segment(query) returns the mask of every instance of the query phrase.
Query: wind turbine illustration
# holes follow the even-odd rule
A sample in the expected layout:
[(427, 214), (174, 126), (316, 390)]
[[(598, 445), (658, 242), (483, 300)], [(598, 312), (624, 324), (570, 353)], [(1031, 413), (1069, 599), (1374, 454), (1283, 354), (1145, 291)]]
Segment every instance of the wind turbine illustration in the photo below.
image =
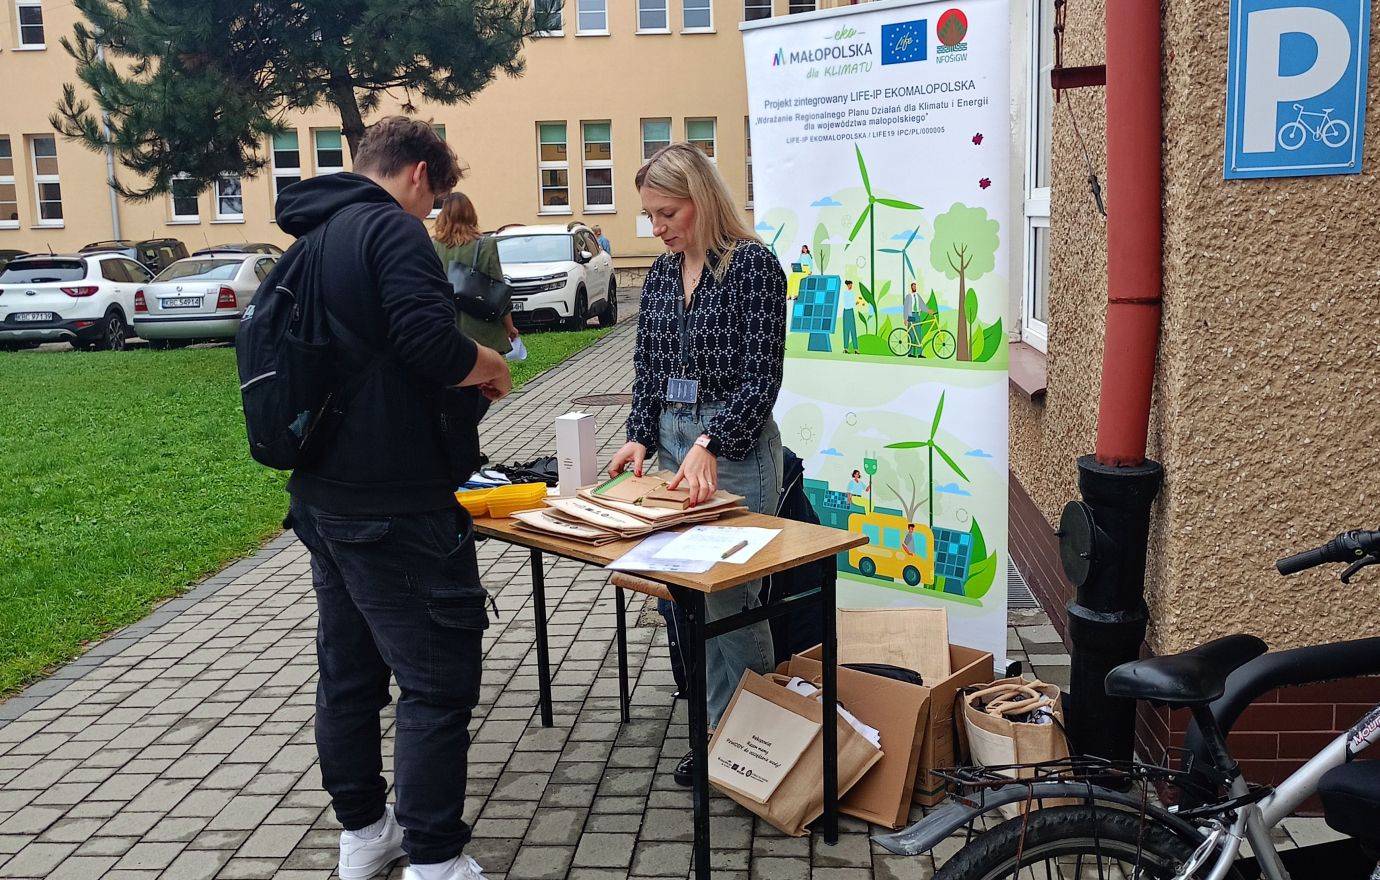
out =
[(771, 252), (775, 258), (780, 259), (776, 249), (776, 246), (784, 231), (785, 225), (784, 223), (776, 232), (768, 246)]
[(970, 482), (968, 478), (950, 455), (937, 444), (936, 437), (942, 415), (946, 392), (942, 392), (932, 422), (932, 426), (928, 441), (910, 441), (888, 444), (885, 448), (896, 449), (928, 449), (928, 483), (929, 487), (928, 504), (929, 527), (933, 530), (934, 524), (934, 494), (935, 480), (934, 457), (936, 452), (950, 468), (966, 482)]
[(875, 267), (877, 252), (875, 238), (875, 209), (878, 204), (900, 210), (915, 211), (924, 210), (921, 206), (895, 199), (878, 197), (873, 193), (865, 162), (859, 147), (855, 143), (855, 149), (862, 181), (868, 197), (868, 203), (856, 222), (848, 238), (849, 247), (853, 243), (866, 222), (869, 229), (869, 262), (870, 284), (864, 291), (864, 299), (869, 301), (874, 314), (874, 320), (880, 327), (879, 303)]
[(918, 225), (908, 237), (905, 244), (900, 248), (886, 248), (880, 249), (880, 253), (899, 254), (902, 258), (902, 270), (901, 285), (904, 293), (907, 278), (906, 273), (908, 269), (911, 276), (918, 279), (918, 273), (908, 255), (907, 251), (911, 244), (918, 238)]

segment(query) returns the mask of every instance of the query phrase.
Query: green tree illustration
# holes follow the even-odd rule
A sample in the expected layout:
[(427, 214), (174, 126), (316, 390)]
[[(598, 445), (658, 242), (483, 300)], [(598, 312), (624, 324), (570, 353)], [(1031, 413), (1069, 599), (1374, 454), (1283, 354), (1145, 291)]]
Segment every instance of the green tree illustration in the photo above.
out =
[[(958, 333), (956, 358), (962, 361), (970, 361), (968, 283), (995, 269), (995, 254), (999, 244), (999, 222), (989, 218), (985, 209), (969, 207), (961, 203), (955, 203), (947, 212), (935, 218), (933, 239), (930, 251), (931, 265), (950, 279), (957, 279), (959, 292), (957, 322)], [(971, 309), (976, 318), (976, 299)]]
[(828, 242), (829, 232), (825, 224), (819, 223), (815, 231), (813, 242), (813, 251), (819, 274), (826, 274), (830, 256), (830, 246)]
[(877, 197), (873, 191), (864, 158), (859, 147), (855, 143), (855, 151), (864, 188), (868, 198), (867, 206), (860, 215), (848, 238), (848, 247), (852, 244), (859, 234), (864, 224), (868, 224), (869, 236), (869, 283), (865, 285), (859, 282), (863, 298), (872, 306), (875, 333), (880, 331), (880, 303), (889, 288), (889, 284), (880, 291), (877, 286), (876, 271), (875, 211), (877, 204), (899, 210), (914, 211), (924, 210), (921, 206), (895, 199)]
[(357, 151), (368, 118), (388, 94), (399, 96), (409, 112), (416, 97), (443, 106), (471, 100), (501, 72), (516, 77), (524, 71), (521, 49), (528, 36), (559, 27), (560, 0), (392, 0), (220, 2), (216, 0), (73, 0), (85, 18), (61, 44), (76, 59), (76, 75), (94, 96), (95, 108), (70, 82), (49, 121), (59, 133), (96, 152), (111, 146), (120, 163), (140, 177), (138, 184), (111, 183), (127, 199), (146, 200), (171, 191), (175, 179), (197, 191), (227, 174), (251, 176), (267, 166), (264, 137), (286, 131), (286, 119), (321, 105), (335, 108), (352, 154)]
[(951, 470), (966, 482), (970, 482), (966, 475), (949, 454), (937, 443), (936, 438), (942, 416), (946, 392), (942, 392), (932, 422), (931, 433), (926, 441), (908, 441), (889, 444), (884, 448), (895, 449), (928, 449), (928, 508), (929, 526), (933, 531), (934, 523), (934, 506), (935, 468), (934, 457), (937, 453)]

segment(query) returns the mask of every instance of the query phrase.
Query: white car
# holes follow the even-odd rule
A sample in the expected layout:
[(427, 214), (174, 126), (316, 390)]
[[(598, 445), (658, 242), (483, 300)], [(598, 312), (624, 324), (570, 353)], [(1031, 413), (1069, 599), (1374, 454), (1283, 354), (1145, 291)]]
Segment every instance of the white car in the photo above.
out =
[(260, 283), (266, 278), (277, 261), (278, 256), (253, 253), (213, 251), (178, 260), (164, 270), (136, 294), (133, 319), (135, 330), (155, 348), (167, 348), (201, 339), (231, 339), (236, 335), (244, 309), (251, 301)]
[(137, 290), (152, 276), (141, 264), (120, 254), (105, 252), (88, 254), (31, 255), (11, 260), (0, 273), (0, 347), (15, 348), (46, 342), (68, 341), (77, 349), (94, 347), (105, 350), (124, 350), (131, 331)]
[(616, 283), (611, 256), (601, 249), (591, 230), (581, 225), (570, 229), (557, 225), (511, 226), (495, 236), (504, 273), (512, 289), (512, 313), (515, 323), (525, 326), (551, 325), (561, 321), (571, 328), (582, 328), (591, 316), (597, 316), (601, 326), (611, 326), (617, 323)]

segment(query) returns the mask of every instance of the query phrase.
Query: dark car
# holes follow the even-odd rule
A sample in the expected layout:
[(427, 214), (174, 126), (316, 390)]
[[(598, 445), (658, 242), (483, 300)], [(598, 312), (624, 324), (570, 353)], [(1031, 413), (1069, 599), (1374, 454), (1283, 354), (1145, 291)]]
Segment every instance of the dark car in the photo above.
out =
[(26, 251), (11, 249), (0, 249), (0, 270), (3, 270), (6, 264), (10, 261), (27, 253)]
[(202, 256), (217, 253), (250, 253), (277, 256), (281, 256), (284, 252), (282, 248), (275, 244), (263, 242), (241, 242), (237, 243), (228, 243), (205, 248), (193, 252), (192, 256)]
[(188, 249), (180, 240), (169, 238), (161, 238), (138, 241), (126, 240), (115, 240), (95, 242), (80, 248), (80, 254), (110, 252), (119, 253), (142, 264), (155, 275), (177, 260), (189, 256)]

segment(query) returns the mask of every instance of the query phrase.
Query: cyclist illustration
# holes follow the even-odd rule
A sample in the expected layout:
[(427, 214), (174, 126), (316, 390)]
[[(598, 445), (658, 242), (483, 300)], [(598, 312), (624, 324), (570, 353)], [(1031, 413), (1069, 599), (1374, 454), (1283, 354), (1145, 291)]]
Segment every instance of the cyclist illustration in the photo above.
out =
[(922, 307), (920, 298), (918, 294), (908, 294), (903, 297), (903, 306), (905, 326), (893, 329), (887, 338), (888, 347), (892, 354), (899, 356), (920, 357), (934, 356), (943, 359), (952, 358), (956, 350), (956, 339), (953, 333), (940, 328), (939, 315)]
[[(1326, 108), (1319, 112), (1306, 111), (1302, 105), (1297, 103), (1292, 105), (1298, 112), (1298, 117), (1281, 126), (1277, 135), (1280, 146), (1287, 150), (1297, 150), (1304, 144), (1310, 134), (1314, 140), (1321, 140), (1327, 147), (1336, 148), (1345, 145), (1351, 136), (1350, 127), (1345, 121), (1331, 118), (1330, 114), (1334, 108)], [(1308, 118), (1317, 119), (1317, 125), (1309, 125)]]

